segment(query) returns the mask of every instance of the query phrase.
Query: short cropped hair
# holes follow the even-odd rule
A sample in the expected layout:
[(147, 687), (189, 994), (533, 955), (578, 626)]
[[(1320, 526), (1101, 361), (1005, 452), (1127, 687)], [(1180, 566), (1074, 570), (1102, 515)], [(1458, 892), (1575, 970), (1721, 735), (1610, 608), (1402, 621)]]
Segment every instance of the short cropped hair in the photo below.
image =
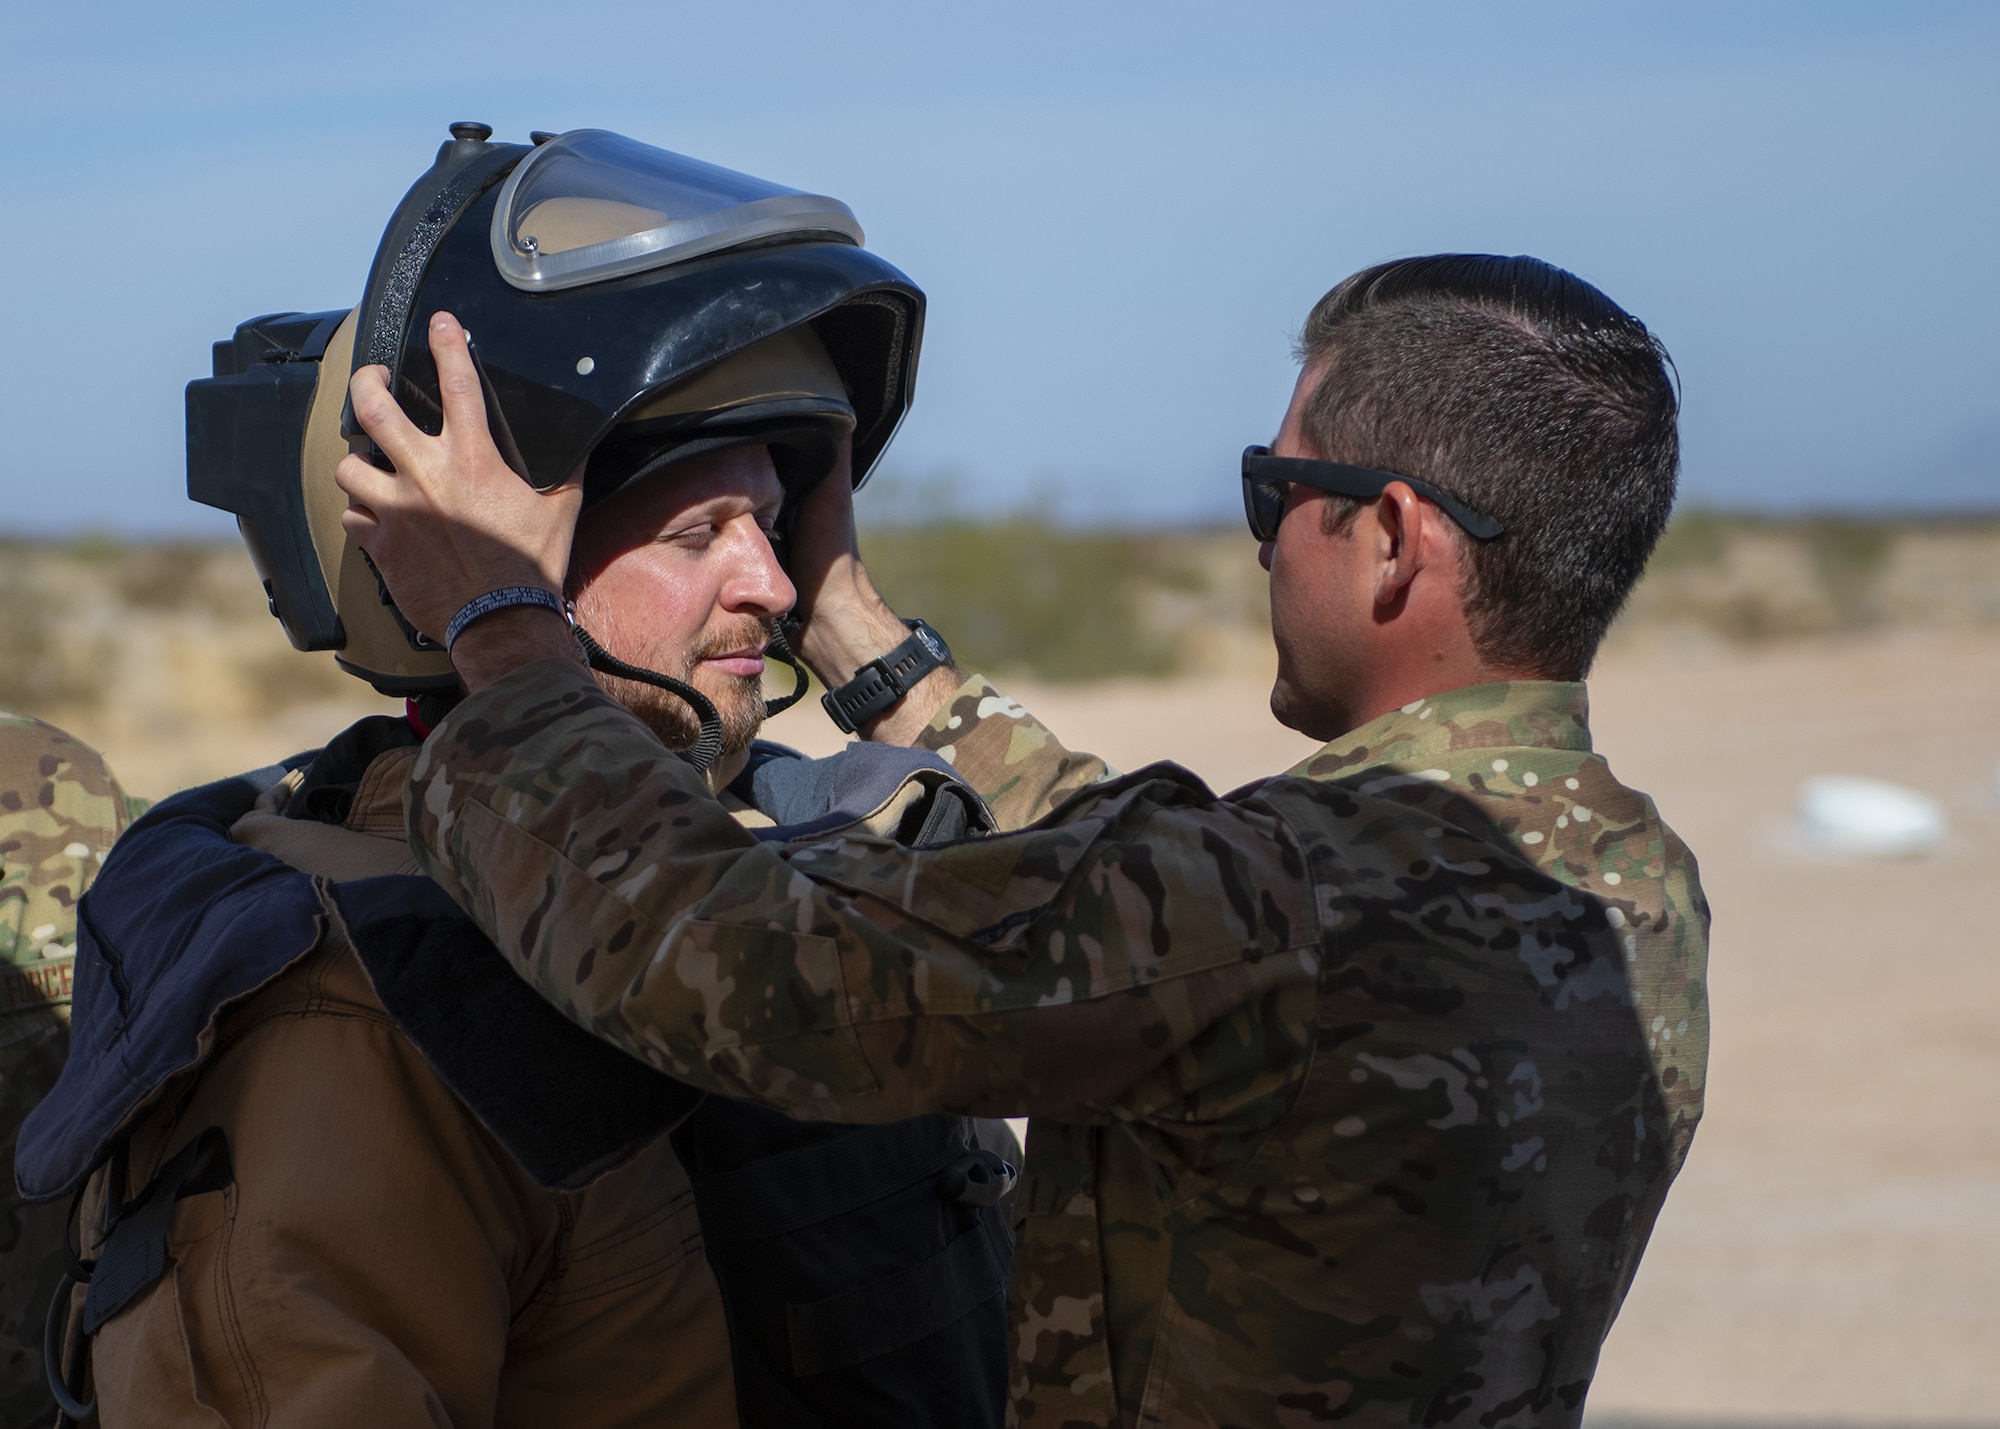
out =
[[(1676, 490), (1678, 398), (1665, 349), (1641, 322), (1577, 276), (1529, 256), (1439, 255), (1384, 263), (1349, 277), (1318, 302), (1299, 336), (1296, 355), (1309, 367), (1325, 365), (1305, 408), (1302, 436), (1316, 456), (1429, 480), (1504, 524), (1505, 533), (1485, 543), (1458, 534), (1469, 554), (1463, 597), (1477, 650), (1488, 662), (1557, 679), (1582, 679), (1665, 526)], [(1330, 530), (1351, 519), (1359, 504), (1328, 497)]]

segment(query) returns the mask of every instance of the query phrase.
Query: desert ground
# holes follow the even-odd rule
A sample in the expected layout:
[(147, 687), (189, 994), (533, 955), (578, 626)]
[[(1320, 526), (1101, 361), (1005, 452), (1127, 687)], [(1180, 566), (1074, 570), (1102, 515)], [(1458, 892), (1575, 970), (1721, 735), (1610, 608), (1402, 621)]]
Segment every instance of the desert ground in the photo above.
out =
[[(1591, 1400), (1593, 1429), (1641, 1425), (2000, 1425), (2000, 887), (2000, 624), (1980, 608), (1955, 621), (1798, 619), (1777, 634), (1671, 621), (1632, 621), (1616, 635), (1590, 682), (1596, 742), (1625, 781), (1648, 791), (1697, 853), (1713, 908), (1713, 1050), (1707, 1115), (1607, 1349)], [(237, 619), (180, 581), (155, 615), (128, 615), (115, 690), (95, 699), (47, 693), (48, 712), (103, 748), (130, 789), (152, 795), (318, 744), (358, 713), (396, 709), (329, 670), (327, 658), (221, 641)], [(1165, 678), (1063, 684), (1003, 681), (1066, 739), (1127, 768), (1174, 757), (1223, 789), (1291, 765), (1311, 745), (1272, 722), (1265, 705), (1270, 657), (1256, 640), (1210, 640), (1201, 663)], [(1938, 853), (1897, 861), (1843, 861), (1804, 852), (1790, 833), (1801, 779), (1820, 772), (1881, 776), (1929, 793), (1947, 809), (1950, 835)], [(841, 739), (810, 702), (776, 720), (770, 734), (818, 753)], [(91, 648), (90, 592), (68, 595), (69, 648)], [(1729, 573), (1712, 562), (1701, 590), (1713, 593)]]

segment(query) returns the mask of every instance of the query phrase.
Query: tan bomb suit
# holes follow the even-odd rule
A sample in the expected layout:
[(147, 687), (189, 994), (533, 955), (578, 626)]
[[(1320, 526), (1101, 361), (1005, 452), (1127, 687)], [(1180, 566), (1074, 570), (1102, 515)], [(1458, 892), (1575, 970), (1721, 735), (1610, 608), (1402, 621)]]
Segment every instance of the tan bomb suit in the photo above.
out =
[[(93, 1354), (104, 1426), (363, 1426), (731, 1425), (735, 1417), (726, 1325), (702, 1244), (688, 1177), (663, 1134), (631, 1161), (575, 1192), (541, 1189), (452, 1093), (388, 1017), (330, 904), (323, 937), (310, 953), (216, 1023), (212, 1055), (170, 1088), (133, 1135), (124, 1193), (135, 1194), (181, 1146), (209, 1125), (224, 1128), (235, 1164), (232, 1186), (183, 1200), (174, 1211), (166, 1276), (99, 1331)], [(279, 785), (232, 832), (237, 839), (329, 881), (417, 871), (402, 837), (402, 796), (414, 748), (385, 752), (369, 765), (343, 827), (288, 819), (278, 814), (299, 776)], [(106, 1172), (98, 1172), (81, 1220), (94, 1228)]]

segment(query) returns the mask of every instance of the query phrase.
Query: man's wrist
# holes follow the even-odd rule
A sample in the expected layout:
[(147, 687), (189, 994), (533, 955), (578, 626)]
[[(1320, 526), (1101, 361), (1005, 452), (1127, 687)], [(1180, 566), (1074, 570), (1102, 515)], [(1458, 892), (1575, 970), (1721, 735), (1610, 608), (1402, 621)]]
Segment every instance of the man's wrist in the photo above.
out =
[(940, 635), (921, 620), (904, 620), (908, 633), (892, 648), (862, 664), (851, 681), (828, 690), (822, 697), (823, 707), (839, 728), (853, 734), (873, 725), (908, 696), (937, 669), (953, 669), (951, 653)]
[(906, 626), (875, 589), (858, 561), (817, 590), (810, 610), (801, 614), (798, 653), (824, 686), (834, 689), (851, 681), (861, 666), (881, 655), (909, 636)]
[(550, 609), (532, 606), (515, 606), (489, 613), (464, 629), (451, 649), (452, 662), (468, 692), (473, 694), (501, 680), (525, 665), (550, 658), (564, 658), (581, 664), (581, 656), (567, 620)]
[[(810, 609), (804, 612), (793, 647), (825, 688), (834, 690), (853, 681), (863, 666), (884, 656), (910, 637), (911, 631), (875, 589), (860, 561), (851, 559), (815, 588)], [(898, 703), (872, 717), (857, 722), (856, 734), (867, 741), (909, 745), (963, 681), (955, 665), (946, 663), (915, 682)]]
[(940, 709), (946, 705), (964, 682), (964, 677), (953, 663), (937, 667), (911, 687), (902, 700), (871, 721), (864, 722), (856, 732), (866, 741), (904, 746), (914, 745)]

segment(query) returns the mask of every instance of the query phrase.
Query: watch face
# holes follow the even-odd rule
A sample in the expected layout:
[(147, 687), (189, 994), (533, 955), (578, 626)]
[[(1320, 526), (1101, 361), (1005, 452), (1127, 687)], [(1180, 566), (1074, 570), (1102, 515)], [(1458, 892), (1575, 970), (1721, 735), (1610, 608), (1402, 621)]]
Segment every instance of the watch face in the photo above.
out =
[(950, 660), (950, 652), (941, 638), (929, 626), (919, 624), (913, 632), (931, 656), (942, 664)]

